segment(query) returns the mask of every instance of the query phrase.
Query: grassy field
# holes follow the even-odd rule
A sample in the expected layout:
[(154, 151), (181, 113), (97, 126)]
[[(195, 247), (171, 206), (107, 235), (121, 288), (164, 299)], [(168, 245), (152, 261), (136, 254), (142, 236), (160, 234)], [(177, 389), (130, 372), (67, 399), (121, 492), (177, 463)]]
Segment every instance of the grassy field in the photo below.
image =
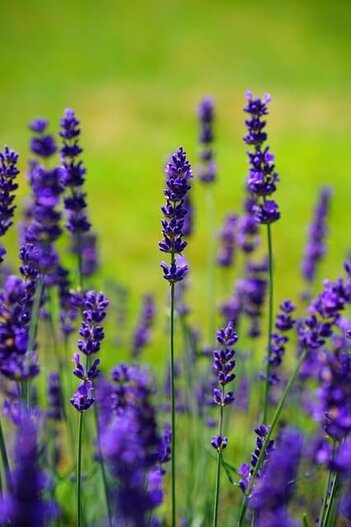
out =
[[(349, 153), (351, 132), (351, 41), (349, 27), (351, 4), (341, 1), (331, 4), (316, 1), (300, 2), (209, 0), (172, 1), (156, 0), (127, 2), (117, 1), (65, 0), (51, 2), (18, 0), (10, 6), (2, 0), (0, 4), (1, 25), (0, 40), (1, 101), (0, 143), (7, 142), (21, 152), (21, 162), (24, 173), (28, 139), (27, 124), (33, 116), (43, 115), (51, 119), (53, 131), (64, 108), (69, 106), (75, 108), (82, 122), (91, 217), (100, 236), (104, 277), (116, 277), (132, 287), (133, 306), (140, 292), (156, 290), (162, 300), (166, 289), (159, 269), (160, 207), (162, 203), (163, 165), (169, 152), (183, 144), (195, 166), (197, 150), (196, 105), (201, 96), (212, 95), (216, 99), (218, 119), (216, 130), (219, 174), (215, 190), (216, 210), (215, 225), (219, 225), (226, 212), (240, 209), (246, 168), (245, 149), (241, 139), (244, 132), (242, 107), (246, 88), (251, 88), (258, 94), (268, 91), (273, 96), (269, 126), (270, 144), (277, 157), (277, 168), (282, 177), (278, 196), (283, 219), (274, 226), (277, 280), (276, 301), (298, 290), (299, 266), (306, 227), (319, 185), (330, 182), (335, 189), (328, 258), (320, 274), (337, 274), (350, 243), (349, 236)], [(192, 270), (193, 298), (198, 319), (203, 313), (207, 239), (203, 189), (195, 182), (196, 234), (188, 250)]]

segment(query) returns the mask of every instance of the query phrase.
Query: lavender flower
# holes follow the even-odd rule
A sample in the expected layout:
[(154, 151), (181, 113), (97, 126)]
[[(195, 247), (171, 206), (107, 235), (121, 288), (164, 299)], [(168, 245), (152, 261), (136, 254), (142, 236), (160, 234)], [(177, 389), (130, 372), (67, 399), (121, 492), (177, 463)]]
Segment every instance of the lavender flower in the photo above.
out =
[[(258, 461), (261, 454), (261, 452), (264, 442), (269, 430), (268, 426), (263, 424), (254, 430), (257, 436), (256, 441), (256, 447), (254, 451), (251, 455), (251, 459), (250, 464), (244, 463), (239, 469), (238, 473), (241, 477), (241, 480), (239, 481), (239, 485), (242, 491), (246, 492)], [(274, 449), (274, 441), (270, 440), (266, 446), (264, 459), (261, 465), (261, 469), (257, 472), (256, 477), (259, 478), (261, 474), (262, 469), (269, 458)]]
[(133, 357), (138, 357), (140, 354), (143, 348), (147, 345), (150, 340), (151, 334), (151, 330), (155, 315), (155, 307), (154, 298), (151, 294), (144, 295), (142, 309), (137, 326), (133, 336), (132, 353)]
[(302, 273), (305, 279), (308, 283), (312, 283), (316, 273), (317, 266), (324, 256), (326, 252), (325, 240), (327, 235), (327, 221), (330, 204), (331, 192), (330, 188), (324, 186), (320, 192), (318, 201), (315, 208), (313, 218), (309, 228), (309, 238), (304, 251), (304, 257), (302, 265)]
[[(7, 146), (5, 146), (3, 151), (0, 154), (0, 236), (4, 235), (12, 224), (12, 218), (16, 207), (13, 203), (14, 199), (14, 192), (18, 187), (17, 183), (15, 183), (16, 176), (20, 173), (17, 167), (18, 158), (18, 154)], [(3, 248), (0, 247), (0, 263), (1, 263), (6, 252)]]
[(257, 481), (252, 495), (249, 501), (250, 508), (254, 510), (257, 527), (265, 527), (269, 525), (273, 527), (293, 527), (294, 524), (287, 510), (287, 506), (293, 495), (295, 490), (295, 479), (297, 474), (302, 448), (302, 441), (300, 433), (294, 430), (287, 430), (284, 433), (279, 444), (266, 463), (261, 476)]
[(63, 419), (64, 411), (62, 392), (59, 375), (57, 372), (53, 372), (48, 375), (47, 389), (47, 393), (48, 401), (49, 408), (47, 412), (48, 417), (56, 421), (60, 421)]
[(270, 371), (269, 383), (274, 385), (279, 383), (281, 379), (277, 372), (278, 369), (281, 365), (283, 357), (285, 353), (285, 347), (288, 341), (287, 333), (294, 327), (295, 321), (290, 314), (295, 310), (294, 304), (289, 300), (285, 300), (280, 306), (281, 312), (277, 314), (275, 325), (277, 331), (272, 333), (271, 338), (271, 346), (268, 360), (269, 360), (271, 366)]
[(232, 346), (237, 342), (238, 337), (233, 329), (233, 325), (230, 321), (226, 327), (217, 331), (217, 341), (221, 348), (220, 350), (215, 350), (213, 353), (213, 369), (217, 377), (217, 386), (213, 391), (213, 402), (221, 408), (221, 417), (218, 435), (213, 438), (211, 442), (212, 446), (219, 452), (228, 445), (228, 439), (222, 435), (223, 408), (234, 401), (234, 395), (232, 391), (225, 392), (225, 387), (234, 380), (235, 374), (231, 372), (235, 366), (235, 360), (233, 360), (235, 352)]
[(48, 490), (48, 479), (40, 467), (39, 462), (39, 452), (36, 425), (33, 417), (22, 411), (22, 416), (17, 429), (14, 457), (15, 461), (15, 466), (12, 474), (13, 490), (1, 500), (0, 509), (0, 515), (1, 523), (14, 525), (20, 527), (44, 527), (57, 513), (57, 506), (53, 501), (49, 501), (44, 497)]
[(165, 218), (162, 222), (162, 231), (164, 238), (159, 244), (160, 251), (171, 254), (171, 263), (169, 267), (165, 262), (160, 263), (164, 273), (164, 278), (172, 284), (183, 279), (188, 271), (187, 266), (180, 266), (175, 257), (176, 254), (181, 254), (187, 244), (183, 239), (184, 220), (187, 210), (184, 205), (184, 201), (188, 191), (190, 189), (189, 180), (192, 176), (191, 167), (181, 146), (171, 157), (165, 171), (167, 176), (165, 193), (166, 199), (166, 205), (161, 209)]
[(38, 156), (45, 158), (51, 157), (57, 150), (56, 146), (55, 141), (52, 135), (45, 133), (47, 129), (49, 122), (44, 118), (36, 118), (30, 123), (29, 128), (36, 135), (30, 139), (30, 150)]
[(160, 463), (167, 462), (169, 455), (166, 449), (166, 454), (157, 429), (155, 410), (151, 402), (150, 378), (146, 372), (135, 366), (130, 367), (124, 366), (114, 369), (114, 377), (125, 393), (124, 404), (119, 406), (119, 410), (112, 418), (107, 427), (103, 430), (101, 442), (102, 452), (111, 473), (115, 480), (111, 493), (113, 498), (111, 501), (115, 509), (115, 526), (130, 525), (136, 525), (143, 527), (150, 525), (150, 516), (155, 508), (162, 502), (162, 492), (161, 488), (162, 474)]
[(201, 146), (200, 158), (201, 164), (199, 167), (198, 172), (200, 180), (204, 183), (210, 183), (214, 181), (216, 177), (216, 165), (214, 161), (213, 146), (212, 148), (213, 140), (213, 131), (214, 109), (214, 103), (212, 98), (204, 98), (200, 103), (198, 107), (198, 114), (200, 129), (199, 139)]
[(226, 267), (230, 267), (233, 263), (236, 245), (236, 229), (238, 221), (238, 217), (234, 214), (230, 214), (226, 216), (223, 227), (219, 234), (220, 246), (217, 256), (217, 262), (219, 266)]
[(100, 324), (105, 318), (109, 301), (101, 292), (97, 293), (94, 291), (88, 291), (84, 296), (84, 307), (82, 324), (79, 333), (82, 338), (78, 340), (78, 349), (87, 357), (85, 369), (80, 362), (80, 357), (78, 353), (74, 354), (73, 361), (75, 364), (74, 375), (82, 381), (70, 401), (77, 411), (83, 412), (91, 407), (95, 400), (93, 381), (99, 373), (98, 367), (101, 360), (95, 359), (91, 365), (89, 359), (92, 354), (97, 353), (100, 349), (104, 334), (103, 328)]
[(279, 176), (275, 171), (274, 156), (270, 151), (268, 146), (264, 147), (264, 144), (267, 139), (267, 133), (265, 132), (266, 122), (263, 117), (268, 114), (267, 104), (272, 100), (267, 93), (262, 99), (258, 98), (254, 98), (252, 92), (248, 91), (246, 94), (247, 103), (244, 109), (251, 117), (245, 121), (248, 132), (243, 141), (254, 148), (254, 152), (248, 152), (248, 157), (250, 169), (249, 176), (247, 182), (247, 189), (255, 199), (256, 203), (254, 210), (257, 222), (264, 224), (269, 224), (277, 221), (280, 217), (278, 206), (273, 200), (267, 200), (276, 190), (276, 184), (279, 180)]

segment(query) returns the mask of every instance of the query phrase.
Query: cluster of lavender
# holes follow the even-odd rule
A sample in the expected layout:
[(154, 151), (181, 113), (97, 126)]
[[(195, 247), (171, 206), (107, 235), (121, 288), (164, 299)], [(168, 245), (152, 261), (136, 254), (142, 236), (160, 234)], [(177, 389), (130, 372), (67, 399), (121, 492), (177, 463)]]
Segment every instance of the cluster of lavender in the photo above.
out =
[(249, 176), (247, 182), (247, 188), (254, 198), (256, 203), (254, 210), (256, 220), (260, 223), (265, 224), (269, 224), (277, 221), (280, 217), (279, 209), (277, 204), (274, 200), (268, 199), (276, 190), (276, 184), (279, 180), (278, 174), (275, 172), (274, 155), (270, 151), (268, 146), (264, 147), (267, 138), (267, 134), (265, 130), (266, 122), (263, 118), (268, 114), (267, 104), (270, 102), (271, 98), (267, 93), (262, 99), (253, 97), (252, 91), (248, 91), (246, 94), (247, 103), (244, 109), (251, 117), (245, 121), (247, 129), (247, 134), (244, 138), (244, 142), (254, 148), (254, 152), (248, 152), (248, 157), (250, 169)]
[(137, 525), (142, 527), (148, 525), (158, 525), (156, 517), (151, 516), (155, 508), (163, 502), (162, 484), (164, 473), (163, 464), (168, 462), (170, 458), (170, 430), (166, 426), (164, 436), (159, 435), (156, 417), (156, 412), (151, 400), (153, 391), (152, 387), (152, 381), (147, 371), (137, 366), (129, 366), (122, 364), (112, 370), (113, 385), (110, 392), (110, 397), (113, 402), (113, 414), (110, 407), (104, 419), (101, 442), (103, 455), (114, 480), (110, 493), (113, 510), (113, 516), (116, 520), (116, 525)]
[[(88, 221), (86, 195), (83, 188), (86, 172), (81, 159), (80, 124), (73, 110), (66, 110), (60, 123), (61, 149), (42, 118), (31, 122), (31, 159), (28, 178), (32, 193), (22, 221), (19, 276), (0, 266), (0, 387), (4, 403), (0, 424), (0, 525), (39, 527), (54, 523), (140, 527), (201, 523), (213, 508), (213, 526), (294, 527), (301, 517), (304, 525), (334, 526), (351, 519), (351, 321), (347, 314), (351, 301), (351, 262), (345, 262), (346, 277), (323, 281), (322, 291), (313, 298), (305, 313), (289, 299), (282, 302), (274, 322), (272, 246), (268, 240), (268, 258), (261, 244), (260, 223), (269, 225), (280, 217), (278, 206), (272, 199), (278, 179), (265, 131), (269, 97), (257, 98), (248, 92), (245, 143), (253, 147), (248, 154), (250, 169), (242, 215), (228, 214), (219, 236), (219, 251), (212, 256), (219, 266), (232, 268), (221, 276), (228, 281), (235, 275), (234, 292), (221, 309), (225, 322), (216, 335), (218, 347), (204, 348), (201, 332), (193, 325), (197, 315), (186, 303), (188, 265), (182, 255), (192, 231), (193, 211), (189, 193), (192, 170), (182, 147), (168, 159), (160, 251), (170, 254), (170, 262), (160, 264), (170, 287), (170, 359), (167, 363), (164, 395), (157, 393), (157, 380), (141, 365), (122, 363), (111, 369), (111, 380), (100, 369), (100, 354), (109, 299), (84, 284), (97, 271), (97, 240)], [(316, 275), (316, 267), (325, 255), (330, 189), (323, 188), (315, 212), (304, 257), (303, 274), (310, 287)], [(11, 225), (14, 212), (18, 154), (6, 147), (0, 155), (0, 237)], [(211, 183), (216, 175), (213, 147), (214, 106), (211, 99), (204, 99), (199, 107), (201, 154), (199, 180)], [(130, 354), (138, 361), (143, 348), (149, 343), (157, 306), (153, 295), (145, 295), (137, 325), (129, 342)], [(61, 224), (61, 200), (65, 209), (72, 250), (78, 261), (77, 281), (66, 265), (57, 242), (64, 233)], [(260, 394), (259, 365), (252, 360), (259, 346), (265, 316), (269, 321), (265, 394)], [(81, 317), (73, 374), (80, 382), (72, 397), (72, 377), (69, 371), (71, 340)], [(237, 462), (248, 457), (245, 425), (255, 430), (256, 444), (249, 463)], [(299, 410), (299, 430), (289, 427), (295, 412), (285, 415), (287, 401)], [(210, 456), (203, 452), (209, 432), (204, 426), (219, 427), (211, 441)], [(238, 376), (235, 411), (243, 415), (223, 410), (235, 400), (230, 385)], [(72, 483), (76, 490), (75, 513), (65, 491)], [(207, 491), (214, 474), (216, 483), (213, 495)], [(125, 316), (117, 312), (118, 325), (127, 324)], [(283, 356), (290, 354), (281, 381)], [(296, 488), (304, 490), (292, 505)], [(237, 274), (234, 267), (239, 259), (243, 265)], [(288, 364), (297, 363), (289, 376)], [(170, 409), (171, 424), (165, 423)], [(216, 456), (217, 469), (210, 460)], [(0, 248), (0, 261), (6, 252)], [(76, 464), (76, 477), (70, 477)], [(295, 329), (296, 339), (288, 336)], [(243, 335), (237, 347), (238, 334)]]

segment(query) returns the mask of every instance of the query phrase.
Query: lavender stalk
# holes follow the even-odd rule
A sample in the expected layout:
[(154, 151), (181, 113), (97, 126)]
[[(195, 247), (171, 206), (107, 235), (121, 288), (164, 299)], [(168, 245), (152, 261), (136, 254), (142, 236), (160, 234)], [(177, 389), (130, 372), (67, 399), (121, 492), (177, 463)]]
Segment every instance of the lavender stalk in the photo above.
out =
[(253, 209), (258, 223), (267, 225), (267, 240), (269, 260), (269, 294), (268, 317), (267, 351), (264, 395), (263, 416), (263, 422), (266, 422), (267, 418), (269, 401), (269, 392), (271, 337), (273, 325), (273, 254), (272, 243), (271, 224), (280, 218), (280, 213), (276, 202), (267, 198), (273, 194), (276, 190), (276, 184), (279, 180), (279, 175), (275, 172), (274, 155), (270, 151), (268, 146), (264, 147), (264, 144), (267, 139), (267, 134), (265, 131), (266, 121), (261, 118), (268, 114), (267, 103), (271, 100), (270, 96), (266, 94), (262, 99), (258, 98), (254, 98), (252, 92), (246, 92), (247, 104), (244, 109), (251, 117), (245, 121), (248, 132), (243, 141), (254, 148), (253, 152), (248, 152), (248, 157), (250, 169), (247, 184), (247, 188), (254, 198), (256, 203)]
[(172, 496), (172, 527), (176, 526), (176, 444), (175, 407), (175, 373), (174, 368), (175, 354), (174, 343), (175, 333), (174, 329), (175, 301), (175, 284), (180, 281), (185, 277), (188, 270), (188, 266), (179, 264), (175, 255), (180, 255), (188, 243), (183, 240), (184, 219), (187, 213), (187, 209), (184, 205), (185, 198), (190, 188), (189, 180), (192, 176), (192, 172), (184, 150), (180, 147), (171, 157), (165, 169), (166, 175), (166, 188), (163, 193), (166, 197), (166, 205), (161, 208), (164, 215), (162, 222), (163, 232), (164, 239), (159, 243), (159, 247), (162, 252), (170, 253), (171, 259), (169, 267), (165, 262), (161, 263), (165, 279), (169, 282), (171, 288), (170, 297), (170, 363), (171, 385), (171, 430), (172, 444), (171, 442), (172, 456), (171, 460), (172, 468), (171, 482)]

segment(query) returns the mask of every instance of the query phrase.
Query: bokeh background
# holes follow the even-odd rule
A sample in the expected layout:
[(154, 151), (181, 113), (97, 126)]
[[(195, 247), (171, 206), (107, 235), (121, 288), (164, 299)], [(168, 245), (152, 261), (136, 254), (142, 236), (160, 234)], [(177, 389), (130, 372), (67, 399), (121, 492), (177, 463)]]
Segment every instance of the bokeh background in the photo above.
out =
[[(272, 96), (268, 133), (281, 181), (277, 196), (283, 217), (274, 227), (277, 282), (276, 301), (299, 290), (300, 262), (307, 224), (320, 186), (329, 183), (334, 189), (328, 256), (322, 267), (321, 277), (338, 275), (344, 257), (351, 245), (350, 235), (351, 59), (351, 3), (345, 0), (331, 2), (309, 1), (159, 0), (110, 1), (106, 0), (17, 1), (10, 3), (0, 0), (0, 63), (0, 144), (7, 143), (21, 152), (22, 182), (21, 197), (26, 191), (24, 176), (29, 135), (26, 124), (35, 116), (47, 116), (54, 131), (64, 108), (73, 107), (81, 120), (91, 219), (100, 236), (103, 280), (113, 277), (131, 287), (132, 307), (141, 293), (151, 290), (164, 299), (166, 285), (159, 270), (160, 206), (163, 202), (163, 166), (170, 152), (183, 145), (195, 167), (197, 152), (196, 106), (201, 96), (210, 95), (215, 98), (217, 111), (216, 140), (218, 180), (215, 186), (216, 212), (213, 222), (218, 228), (226, 212), (241, 210), (246, 169), (245, 147), (242, 141), (244, 130), (244, 91), (250, 87), (258, 96), (268, 91)], [(188, 254), (192, 268), (193, 302), (200, 316), (206, 306), (205, 279), (207, 248), (206, 218), (203, 187), (194, 181), (194, 195), (196, 207), (196, 233), (190, 244)]]

